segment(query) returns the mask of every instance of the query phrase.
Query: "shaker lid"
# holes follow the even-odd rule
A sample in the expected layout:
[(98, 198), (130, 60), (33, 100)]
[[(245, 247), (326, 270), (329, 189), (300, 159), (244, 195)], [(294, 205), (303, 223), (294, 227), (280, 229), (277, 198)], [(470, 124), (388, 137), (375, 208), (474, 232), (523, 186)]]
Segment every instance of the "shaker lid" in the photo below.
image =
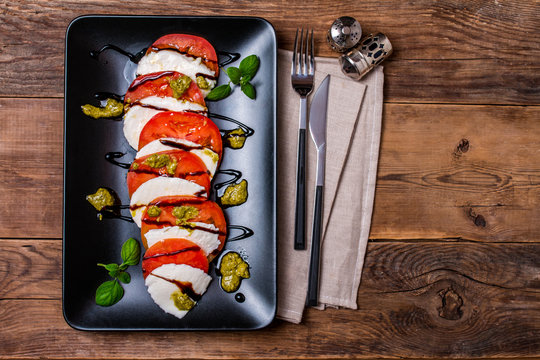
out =
[(331, 26), (327, 34), (327, 41), (334, 51), (344, 52), (358, 44), (361, 39), (362, 32), (360, 24), (356, 19), (348, 16), (344, 16), (335, 20)]

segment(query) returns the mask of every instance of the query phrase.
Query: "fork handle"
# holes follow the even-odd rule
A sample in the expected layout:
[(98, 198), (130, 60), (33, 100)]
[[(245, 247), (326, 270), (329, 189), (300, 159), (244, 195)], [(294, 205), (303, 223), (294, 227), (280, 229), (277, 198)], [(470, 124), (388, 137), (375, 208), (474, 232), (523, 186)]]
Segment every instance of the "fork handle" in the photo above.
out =
[(305, 237), (305, 218), (306, 204), (305, 169), (306, 143), (305, 145), (306, 137), (306, 128), (300, 128), (298, 135), (298, 153), (297, 160), (296, 193), (295, 227), (294, 248), (296, 250), (305, 250), (306, 246)]

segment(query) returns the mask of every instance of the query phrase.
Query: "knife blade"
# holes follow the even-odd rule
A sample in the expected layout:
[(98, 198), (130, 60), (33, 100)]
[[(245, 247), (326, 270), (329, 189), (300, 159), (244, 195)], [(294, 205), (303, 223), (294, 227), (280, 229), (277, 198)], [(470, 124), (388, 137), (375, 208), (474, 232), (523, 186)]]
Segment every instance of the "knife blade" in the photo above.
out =
[(325, 167), (326, 145), (327, 115), (329, 84), (331, 75), (327, 75), (321, 83), (314, 96), (310, 108), (310, 117), (309, 128), (312, 139), (317, 149), (317, 162), (314, 211), (313, 222), (309, 274), (308, 281), (308, 292), (306, 302), (308, 306), (316, 306), (318, 302), (319, 272), (320, 260), (320, 249), (322, 230), (322, 217)]

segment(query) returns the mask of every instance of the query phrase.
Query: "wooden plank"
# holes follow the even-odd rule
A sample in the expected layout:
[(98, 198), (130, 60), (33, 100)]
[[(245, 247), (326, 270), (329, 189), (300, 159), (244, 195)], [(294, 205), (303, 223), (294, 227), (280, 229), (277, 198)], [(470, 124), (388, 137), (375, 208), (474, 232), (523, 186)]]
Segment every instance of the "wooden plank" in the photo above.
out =
[[(25, 262), (10, 260), (8, 269), (0, 279), (0, 287), (9, 287), (0, 297), (0, 320), (1, 358), (116, 358), (120, 359), (139, 358), (332, 358), (340, 356), (352, 358), (389, 357), (419, 358), (424, 357), (457, 358), (506, 357), (540, 357), (540, 244), (488, 244), (433, 242), (417, 243), (369, 243), (362, 283), (358, 298), (359, 310), (307, 310), (303, 324), (297, 325), (276, 321), (268, 328), (252, 332), (153, 332), (109, 333), (83, 332), (71, 329), (63, 319), (58, 289), (60, 282), (57, 263), (50, 259), (61, 259), (60, 249), (55, 242), (38, 240), (1, 240), (0, 253), (13, 253), (15, 259), (26, 258)], [(39, 282), (27, 291), (12, 285), (24, 273), (27, 280)], [(42, 282), (47, 275), (53, 277), (49, 283)]]
[(540, 130), (538, 123), (540, 107), (514, 107), (414, 105), (389, 105), (384, 107), (384, 119), (374, 212), (370, 237), (375, 239), (440, 238), (461, 238), (479, 241), (536, 241), (540, 236), (540, 225), (537, 220), (540, 216), (540, 168), (538, 160)]
[(0, 166), (3, 170), (0, 174), (0, 194), (3, 204), (0, 208), (0, 237), (19, 237), (23, 234), (27, 237), (61, 237), (62, 221), (63, 129), (63, 107), (62, 100), (54, 99), (0, 99), (0, 137), (1, 141), (0, 152)]
[[(540, 237), (540, 195), (540, 168), (537, 161), (540, 132), (537, 121), (540, 116), (540, 107), (499, 106), (423, 105), (387, 104), (384, 109), (383, 129), (371, 239), (447, 238), (462, 238), (480, 241), (534, 241)], [(0, 173), (0, 195), (6, 205), (0, 209), (0, 237), (61, 238), (62, 182), (62, 99), (0, 99), (0, 115), (3, 120), (0, 130), (0, 138), (4, 140), (0, 152), (0, 164), (6, 170)], [(18, 216), (20, 207), (25, 209), (27, 216)], [(38, 119), (37, 125), (27, 119)], [(27, 139), (33, 139), (29, 147)]]
[(540, 104), (540, 63), (540, 34), (537, 16), (540, 7), (537, 1), (492, 2), (487, 0), (401, 1), (397, 7), (393, 2), (382, 3), (374, 0), (360, 2), (349, 0), (336, 4), (323, 0), (316, 0), (309, 2), (290, 1), (276, 6), (261, 0), (251, 1), (249, 7), (241, 7), (233, 0), (219, 2), (203, 0), (194, 5), (188, 1), (161, 2), (156, 8), (151, 1), (128, 2), (120, 1), (82, 1), (68, 6), (61, 0), (46, 1), (5, 1), (0, 16), (0, 75), (3, 85), (0, 89), (0, 96), (30, 96), (61, 97), (63, 92), (64, 37), (67, 26), (73, 18), (85, 14), (107, 13), (106, 9), (114, 9), (114, 13), (129, 14), (147, 14), (150, 7), (153, 14), (213, 15), (260, 16), (269, 20), (276, 29), (279, 47), (292, 49), (295, 28), (300, 24), (290, 19), (309, 19), (309, 24), (316, 32), (316, 48), (319, 55), (338, 57), (326, 44), (325, 35), (334, 18), (344, 14), (355, 17), (362, 23), (364, 34), (380, 31), (388, 35), (396, 50), (386, 65), (386, 100), (393, 102), (441, 102), (503, 104)]

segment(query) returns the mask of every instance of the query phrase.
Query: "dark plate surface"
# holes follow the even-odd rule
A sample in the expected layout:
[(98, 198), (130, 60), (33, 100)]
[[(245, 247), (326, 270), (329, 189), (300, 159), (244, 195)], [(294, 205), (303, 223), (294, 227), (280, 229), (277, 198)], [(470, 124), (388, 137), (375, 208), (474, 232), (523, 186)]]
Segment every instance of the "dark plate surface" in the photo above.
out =
[[(277, 46), (274, 29), (268, 22), (260, 18), (226, 17), (86, 16), (75, 19), (70, 25), (66, 35), (65, 76), (64, 209), (63, 260), (63, 310), (66, 321), (75, 328), (89, 330), (216, 329), (256, 329), (268, 325), (274, 317), (276, 308), (276, 197), (275, 151)], [(97, 213), (84, 197), (102, 187), (109, 187), (118, 193), (122, 204), (129, 204), (126, 181), (127, 170), (105, 161), (105, 154), (109, 152), (126, 153), (119, 161), (130, 163), (136, 154), (124, 138), (121, 121), (88, 118), (82, 113), (80, 106), (87, 103), (98, 105), (94, 97), (96, 93), (105, 92), (123, 95), (134, 77), (136, 65), (118, 51), (103, 51), (97, 59), (89, 54), (109, 43), (134, 54), (150, 46), (154, 40), (167, 33), (185, 33), (205, 37), (219, 51), (240, 53), (241, 58), (255, 53), (262, 60), (259, 70), (252, 82), (258, 91), (256, 101), (250, 100), (237, 87), (227, 99), (216, 102), (208, 102), (209, 112), (230, 117), (254, 129), (254, 134), (247, 138), (244, 148), (236, 150), (225, 148), (221, 169), (236, 169), (248, 183), (249, 198), (245, 204), (224, 209), (228, 224), (244, 226), (255, 232), (248, 238), (227, 242), (222, 255), (228, 251), (238, 251), (250, 265), (251, 278), (244, 280), (236, 293), (228, 294), (221, 289), (215, 268), (221, 256), (212, 262), (209, 272), (213, 279), (207, 291), (194, 309), (181, 319), (165, 313), (152, 300), (145, 287), (140, 265), (130, 267), (131, 283), (123, 285), (125, 293), (121, 301), (110, 307), (101, 307), (95, 304), (95, 289), (110, 277), (97, 263), (121, 262), (120, 245), (131, 236), (140, 241), (140, 230), (135, 224), (117, 219), (97, 220)], [(232, 129), (238, 126), (227, 121), (213, 119), (222, 130)], [(215, 177), (214, 184), (231, 178), (222, 174)], [(238, 292), (244, 294), (245, 302), (234, 300)], [(220, 73), (219, 85), (228, 80), (225, 74)], [(238, 230), (231, 230), (230, 238), (239, 234)], [(230, 66), (239, 66), (239, 59)]]

